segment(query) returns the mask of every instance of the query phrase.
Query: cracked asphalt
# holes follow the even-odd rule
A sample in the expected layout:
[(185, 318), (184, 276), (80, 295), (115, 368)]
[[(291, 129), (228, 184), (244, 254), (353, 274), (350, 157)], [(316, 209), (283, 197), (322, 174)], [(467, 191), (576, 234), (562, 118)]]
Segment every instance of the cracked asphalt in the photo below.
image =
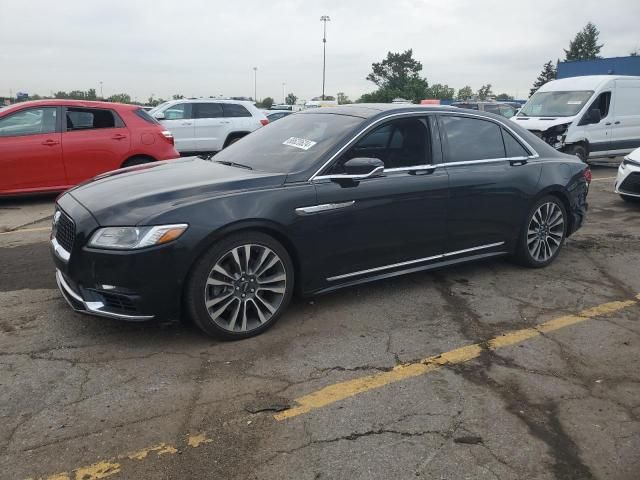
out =
[[(189, 324), (129, 324), (73, 314), (57, 292), (47, 244), (51, 198), (0, 202), (0, 316), (0, 479), (95, 479), (99, 478), (156, 479), (210, 478), (233, 479), (599, 479), (638, 480), (640, 476), (640, 234), (640, 206), (627, 204), (611, 192), (615, 169), (595, 166), (587, 225), (568, 241), (554, 265), (542, 270), (522, 269), (505, 259), (410, 275), (349, 289), (313, 299), (298, 300), (273, 329), (257, 338), (226, 344), (205, 337)], [(539, 326), (544, 322), (610, 302), (635, 300), (629, 306), (495, 350), (486, 349), (474, 358), (369, 390), (289, 418), (279, 419), (276, 414), (296, 405), (295, 399), (330, 386), (495, 338), (507, 332)]]

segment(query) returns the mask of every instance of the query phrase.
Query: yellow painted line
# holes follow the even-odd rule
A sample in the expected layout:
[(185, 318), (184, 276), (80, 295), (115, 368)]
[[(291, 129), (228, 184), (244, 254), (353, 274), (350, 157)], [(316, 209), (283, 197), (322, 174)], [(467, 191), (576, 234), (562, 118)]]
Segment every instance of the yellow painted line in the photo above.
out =
[[(156, 458), (162, 455), (171, 455), (179, 453), (179, 449), (172, 445), (164, 443), (160, 443), (108, 459), (99, 461), (89, 465), (77, 467), (69, 472), (63, 472), (57, 473), (43, 477), (39, 477), (39, 480), (97, 480), (109, 477), (122, 472), (126, 467), (126, 461), (141, 461), (148, 459)], [(213, 442), (213, 440), (207, 437), (205, 433), (187, 435), (186, 440), (186, 445), (191, 448), (196, 448), (204, 444)], [(155, 456), (150, 455), (155, 452)], [(34, 480), (30, 478), (28, 480)]]
[(613, 176), (615, 177), (608, 177), (592, 178), (592, 181), (607, 180), (616, 179), (617, 177)]
[(30, 232), (47, 231), (51, 231), (51, 227), (36, 227), (34, 228), (29, 228), (13, 230), (8, 231), (4, 232), (0, 232), (0, 235), (6, 235), (20, 233)]
[(279, 421), (298, 416), (385, 385), (421, 375), (440, 369), (442, 366), (463, 363), (478, 357), (483, 351), (496, 349), (520, 343), (532, 338), (586, 321), (595, 317), (609, 314), (637, 304), (640, 299), (639, 294), (634, 300), (616, 301), (603, 304), (584, 310), (574, 315), (562, 316), (548, 321), (534, 327), (512, 331), (489, 340), (487, 342), (468, 345), (435, 356), (429, 357), (415, 363), (398, 365), (388, 372), (377, 373), (330, 385), (296, 399), (296, 406), (287, 410), (275, 414), (274, 418)]

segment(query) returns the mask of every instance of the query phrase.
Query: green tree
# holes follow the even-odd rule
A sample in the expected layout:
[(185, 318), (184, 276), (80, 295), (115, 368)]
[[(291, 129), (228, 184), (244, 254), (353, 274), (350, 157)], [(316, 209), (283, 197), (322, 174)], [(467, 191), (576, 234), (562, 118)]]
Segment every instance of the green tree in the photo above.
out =
[(290, 93), (286, 96), (285, 103), (288, 105), (294, 105), (298, 99), (298, 97), (292, 93)]
[(494, 95), (491, 89), (493, 85), (489, 84), (486, 84), (481, 86), (477, 93), (478, 98), (483, 101), (486, 100)]
[(179, 94), (176, 94), (172, 95), (172, 97), (173, 100), (178, 100), (186, 98), (183, 96), (185, 95)]
[(531, 96), (542, 86), (550, 81), (555, 80), (557, 72), (551, 60), (543, 65), (543, 68), (540, 74), (537, 78), (530, 90), (529, 96)]
[(86, 93), (86, 99), (89, 100), (97, 100), (97, 96), (95, 88), (90, 88)]
[(125, 93), (118, 93), (120, 94), (115, 94), (108, 97), (107, 101), (117, 103), (123, 103), (127, 104), (132, 103), (130, 95)]
[(274, 103), (274, 99), (271, 97), (265, 97), (260, 104), (261, 107), (265, 109), (267, 109), (271, 108)]
[(372, 64), (372, 72), (365, 78), (379, 87), (377, 91), (362, 96), (358, 101), (371, 102), (389, 102), (396, 98), (404, 98), (417, 103), (427, 97), (428, 81), (419, 75), (423, 68), (421, 63), (413, 58), (412, 48), (400, 53), (388, 52), (386, 59)]
[(437, 84), (433, 84), (428, 88), (426, 97), (430, 99), (454, 99), (455, 95), (455, 89), (447, 85)]
[(639, 55), (639, 52), (637, 48), (636, 50), (632, 51), (629, 55), (634, 57)]
[(462, 88), (458, 90), (457, 99), (458, 100), (465, 100), (470, 99), (473, 95), (473, 91), (471, 87), (467, 85)]
[(569, 49), (564, 49), (567, 61), (586, 60), (601, 58), (599, 54), (603, 44), (598, 44), (598, 38), (600, 33), (596, 26), (589, 21), (582, 30), (576, 34), (575, 38), (569, 43)]
[(514, 97), (506, 93), (502, 93), (496, 96), (496, 100), (501, 101), (509, 101), (514, 100)]
[(337, 94), (337, 98), (338, 104), (351, 104), (352, 102), (347, 95), (343, 92), (338, 92)]

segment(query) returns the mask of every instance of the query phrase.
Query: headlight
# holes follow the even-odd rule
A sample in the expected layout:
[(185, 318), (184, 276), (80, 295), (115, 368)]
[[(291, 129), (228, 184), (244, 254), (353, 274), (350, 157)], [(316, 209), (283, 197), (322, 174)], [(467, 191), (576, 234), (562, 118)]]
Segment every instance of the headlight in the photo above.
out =
[(98, 229), (92, 236), (87, 246), (98, 248), (125, 250), (142, 248), (166, 243), (174, 240), (180, 237), (189, 226), (186, 224), (174, 224), (172, 225), (133, 227), (108, 227)]

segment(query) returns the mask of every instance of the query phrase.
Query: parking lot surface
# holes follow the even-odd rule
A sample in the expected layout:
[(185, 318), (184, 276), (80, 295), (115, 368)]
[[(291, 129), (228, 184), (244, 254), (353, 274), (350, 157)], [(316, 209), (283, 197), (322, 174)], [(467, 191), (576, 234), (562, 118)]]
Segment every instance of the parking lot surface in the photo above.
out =
[(275, 327), (257, 338), (236, 342), (220, 342), (207, 338), (189, 324), (130, 324), (73, 314), (57, 291), (47, 245), (52, 197), (0, 202), (0, 479), (188, 478), (255, 479), (639, 479), (640, 465), (640, 206), (624, 203), (612, 190), (615, 169), (595, 166), (587, 224), (569, 240), (556, 262), (544, 270), (522, 269), (505, 259), (394, 278), (311, 299), (298, 299)]

